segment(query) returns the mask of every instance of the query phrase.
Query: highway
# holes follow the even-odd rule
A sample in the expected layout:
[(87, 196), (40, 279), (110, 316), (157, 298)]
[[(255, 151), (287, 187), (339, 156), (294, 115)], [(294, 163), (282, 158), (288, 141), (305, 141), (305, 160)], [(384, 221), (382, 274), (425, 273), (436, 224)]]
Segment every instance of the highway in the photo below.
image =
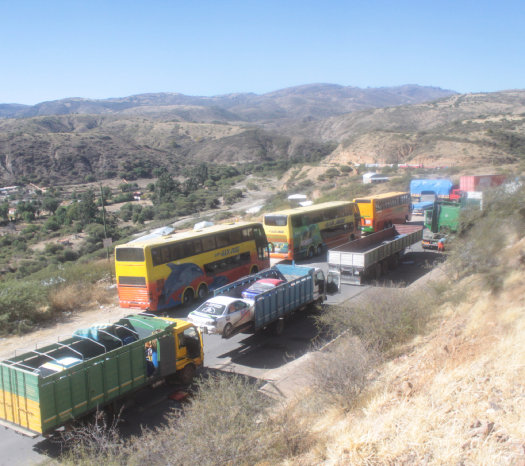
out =
[[(256, 334), (238, 334), (227, 341), (216, 335), (204, 335), (205, 361), (205, 371), (217, 371), (242, 374), (255, 379), (263, 378), (266, 371), (277, 368), (304, 354), (323, 341), (323, 336), (315, 324), (315, 314), (311, 311), (298, 314), (288, 321), (281, 336), (276, 336), (266, 331)], [(365, 292), (369, 293), (381, 286), (402, 286), (410, 284), (429, 271), (428, 264), (441, 257), (434, 252), (424, 251), (416, 244), (403, 258), (399, 267), (381, 278), (379, 282), (363, 286), (344, 285), (341, 291), (328, 297), (326, 305), (335, 305), (348, 301)], [(125, 411), (120, 429), (122, 435), (138, 434), (141, 426), (155, 427), (162, 423), (165, 415), (171, 407), (178, 406), (178, 402), (173, 401), (168, 397), (176, 391), (177, 387), (163, 385), (155, 389), (145, 388), (134, 397), (134, 404)], [(25, 437), (10, 430), (0, 427), (0, 466), (10, 466), (25, 465), (42, 461), (49, 457), (56, 457), (60, 452), (60, 444), (40, 437), (33, 439)], [(318, 267), (327, 270), (327, 263), (321, 257), (298, 262), (297, 265), (306, 265)], [(196, 305), (184, 308), (176, 308), (168, 313), (173, 317), (185, 317)]]

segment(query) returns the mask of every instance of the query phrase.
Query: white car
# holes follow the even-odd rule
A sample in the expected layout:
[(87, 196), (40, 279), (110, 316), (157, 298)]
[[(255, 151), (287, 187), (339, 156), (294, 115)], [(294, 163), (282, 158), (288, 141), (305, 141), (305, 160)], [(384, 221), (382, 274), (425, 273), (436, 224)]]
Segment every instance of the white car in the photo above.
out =
[(217, 296), (208, 300), (202, 304), (195, 310), (189, 313), (187, 320), (200, 328), (203, 333), (217, 334), (221, 335), (225, 338), (229, 338), (237, 327), (243, 326), (253, 320), (254, 314), (254, 301), (251, 299), (244, 299), (225, 296)]

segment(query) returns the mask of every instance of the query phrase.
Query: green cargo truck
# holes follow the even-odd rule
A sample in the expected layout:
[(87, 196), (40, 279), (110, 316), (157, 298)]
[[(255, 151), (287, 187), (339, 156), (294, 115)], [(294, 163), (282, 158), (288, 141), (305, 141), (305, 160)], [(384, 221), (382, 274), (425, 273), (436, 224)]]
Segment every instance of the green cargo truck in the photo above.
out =
[(186, 321), (139, 314), (125, 317), (114, 323), (97, 325), (87, 329), (77, 330), (72, 337), (0, 362), (0, 424), (31, 436), (51, 434), (56, 429), (95, 410), (123, 398), (142, 387), (153, 384), (164, 379), (179, 376), (185, 384), (191, 380), (197, 367), (203, 364), (203, 353), (202, 338), (197, 328)]
[(452, 202), (443, 202), (435, 202), (432, 208), (425, 211), (424, 223), (425, 229), (423, 233), (422, 246), (424, 249), (437, 248), (439, 240), (445, 240), (449, 233), (454, 233), (458, 230), (460, 213), (463, 206), (460, 204)]

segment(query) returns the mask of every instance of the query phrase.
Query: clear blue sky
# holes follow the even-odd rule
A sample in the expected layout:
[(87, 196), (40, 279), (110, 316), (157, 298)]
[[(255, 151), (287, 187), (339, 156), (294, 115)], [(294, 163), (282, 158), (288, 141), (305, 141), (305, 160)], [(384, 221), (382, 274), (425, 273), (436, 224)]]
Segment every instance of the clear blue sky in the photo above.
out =
[(319, 82), (364, 87), (392, 86), (410, 83), (435, 86), (462, 92), (483, 92), (525, 87), (525, 0), (462, 1), (437, 0), (399, 1), (308, 1), (155, 0), (151, 1), (91, 0), (0, 0), (0, 102), (29, 104), (69, 97), (105, 98), (152, 92), (178, 92), (190, 95), (213, 95), (237, 92), (263, 93), (291, 86)]

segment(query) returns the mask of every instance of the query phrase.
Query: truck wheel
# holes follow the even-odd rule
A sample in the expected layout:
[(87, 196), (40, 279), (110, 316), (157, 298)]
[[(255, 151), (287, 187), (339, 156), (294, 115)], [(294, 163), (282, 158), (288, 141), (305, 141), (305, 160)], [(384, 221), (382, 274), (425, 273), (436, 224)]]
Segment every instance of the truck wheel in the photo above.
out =
[(196, 369), (194, 365), (192, 364), (187, 364), (182, 370), (179, 374), (180, 380), (184, 385), (188, 385), (192, 382), (195, 375)]
[(200, 286), (198, 290), (198, 297), (200, 300), (204, 300), (207, 296), (208, 295), (208, 291), (207, 286), (203, 284), (203, 285)]
[(278, 336), (282, 335), (282, 334), (284, 330), (284, 319), (278, 319), (273, 325), (273, 329), (272, 327), (273, 333), (274, 335)]
[(322, 245), (318, 245), (316, 252), (316, 255), (319, 256), (322, 254)]
[(182, 301), (183, 304), (188, 304), (194, 297), (194, 293), (192, 289), (188, 289), (184, 292), (183, 296)]
[(310, 247), (307, 254), (308, 258), (313, 258), (314, 254), (314, 248), (312, 247)]
[(388, 273), (388, 269), (389, 269), (388, 265), (388, 261), (387, 260), (383, 260), (381, 263), (382, 274), (384, 275), (384, 274)]
[(399, 257), (397, 253), (391, 257), (390, 265), (390, 269), (394, 269), (398, 267), (399, 263)]
[(233, 332), (233, 326), (229, 323), (227, 323), (223, 330), (222, 336), (224, 337), (222, 338), (230, 338)]
[(381, 276), (381, 274), (382, 268), (380, 263), (377, 263), (375, 266), (375, 279), (378, 280)]

